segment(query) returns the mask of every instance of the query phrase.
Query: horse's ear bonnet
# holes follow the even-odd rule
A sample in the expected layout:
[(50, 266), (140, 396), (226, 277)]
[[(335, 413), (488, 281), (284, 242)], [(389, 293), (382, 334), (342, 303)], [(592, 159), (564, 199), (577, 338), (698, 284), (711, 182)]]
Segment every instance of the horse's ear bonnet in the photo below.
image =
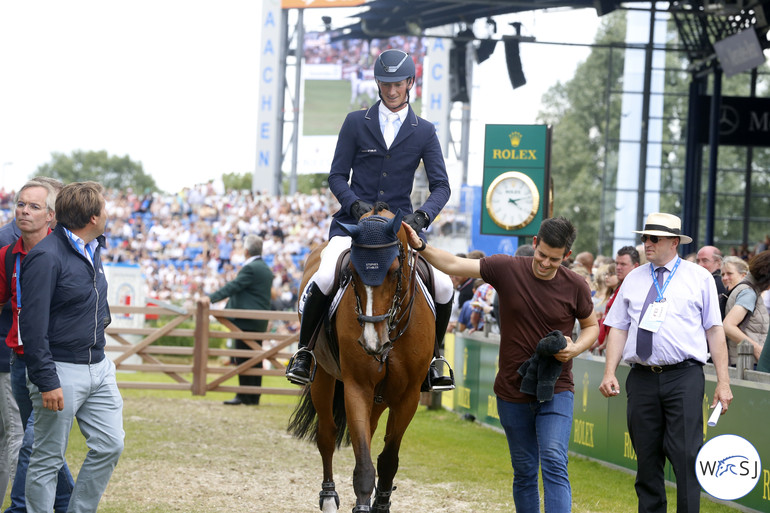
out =
[(398, 238), (397, 234), (401, 226), (403, 215), (399, 210), (393, 219), (377, 215), (372, 215), (361, 219), (357, 226), (357, 233), (349, 233), (353, 239), (351, 249), (351, 260), (356, 271), (365, 285), (376, 286), (382, 284), (392, 263), (399, 253)]

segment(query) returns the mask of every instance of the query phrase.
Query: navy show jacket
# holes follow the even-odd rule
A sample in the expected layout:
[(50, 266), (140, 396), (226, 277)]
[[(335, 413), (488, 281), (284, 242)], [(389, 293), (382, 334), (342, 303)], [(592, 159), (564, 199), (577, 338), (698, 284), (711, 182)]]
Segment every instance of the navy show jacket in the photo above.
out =
[(372, 204), (378, 201), (385, 201), (394, 214), (399, 208), (405, 214), (413, 212), (410, 196), (417, 167), (423, 161), (428, 181), (430, 194), (425, 203), (417, 208), (426, 213), (432, 222), (447, 202), (451, 193), (444, 160), (434, 124), (417, 116), (409, 105), (406, 117), (390, 148), (386, 147), (379, 121), (379, 101), (367, 110), (358, 110), (348, 114), (339, 133), (337, 144), (328, 180), (330, 189), (342, 206), (335, 215), (330, 228), (329, 238), (339, 235), (346, 235), (337, 223), (356, 224), (357, 220), (352, 218), (349, 213), (354, 202), (359, 199)]
[(104, 236), (98, 238), (99, 243), (93, 255), (94, 266), (81, 254), (73, 248), (62, 226), (57, 225), (54, 231), (37, 244), (22, 261), (21, 272), (21, 307), (19, 323), (20, 336), (24, 346), (24, 358), (30, 380), (44, 393), (61, 387), (54, 362), (64, 362), (80, 364), (91, 364), (101, 362), (105, 357), (105, 329), (111, 320), (107, 297), (107, 283), (99, 254), (104, 244)]

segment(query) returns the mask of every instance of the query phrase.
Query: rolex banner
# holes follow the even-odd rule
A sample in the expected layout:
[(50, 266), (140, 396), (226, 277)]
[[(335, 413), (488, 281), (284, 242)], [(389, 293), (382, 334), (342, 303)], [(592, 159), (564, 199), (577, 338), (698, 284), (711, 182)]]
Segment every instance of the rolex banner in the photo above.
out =
[(550, 184), (550, 127), (543, 125), (485, 125), (484, 171), (482, 193), (481, 233), (485, 235), (529, 236), (536, 235), (541, 221), (550, 216), (552, 196)]

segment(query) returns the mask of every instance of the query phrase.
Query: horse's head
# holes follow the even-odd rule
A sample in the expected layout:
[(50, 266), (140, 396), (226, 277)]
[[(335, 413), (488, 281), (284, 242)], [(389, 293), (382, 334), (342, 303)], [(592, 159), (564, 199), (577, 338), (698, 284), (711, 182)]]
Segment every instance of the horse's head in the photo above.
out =
[[(403, 215), (400, 210), (393, 214), (387, 210), (379, 211), (375, 208), (375, 213), (363, 217), (357, 225), (341, 225), (343, 230), (352, 237), (350, 257), (353, 269), (353, 286), (356, 296), (358, 321), (364, 329), (359, 342), (368, 353), (379, 356), (389, 350), (392, 340), (391, 333), (397, 328), (409, 279), (407, 258), (406, 245), (400, 232)], [(363, 291), (355, 285), (359, 282)]]

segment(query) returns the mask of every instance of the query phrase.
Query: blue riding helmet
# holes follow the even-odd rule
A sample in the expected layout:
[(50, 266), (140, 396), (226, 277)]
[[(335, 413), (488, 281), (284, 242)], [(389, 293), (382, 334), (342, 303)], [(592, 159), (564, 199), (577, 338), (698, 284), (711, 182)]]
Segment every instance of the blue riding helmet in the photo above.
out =
[(374, 76), (377, 81), (389, 83), (397, 82), (411, 78), (414, 79), (415, 75), (415, 63), (408, 53), (401, 50), (393, 49), (388, 49), (381, 53), (374, 64)]

